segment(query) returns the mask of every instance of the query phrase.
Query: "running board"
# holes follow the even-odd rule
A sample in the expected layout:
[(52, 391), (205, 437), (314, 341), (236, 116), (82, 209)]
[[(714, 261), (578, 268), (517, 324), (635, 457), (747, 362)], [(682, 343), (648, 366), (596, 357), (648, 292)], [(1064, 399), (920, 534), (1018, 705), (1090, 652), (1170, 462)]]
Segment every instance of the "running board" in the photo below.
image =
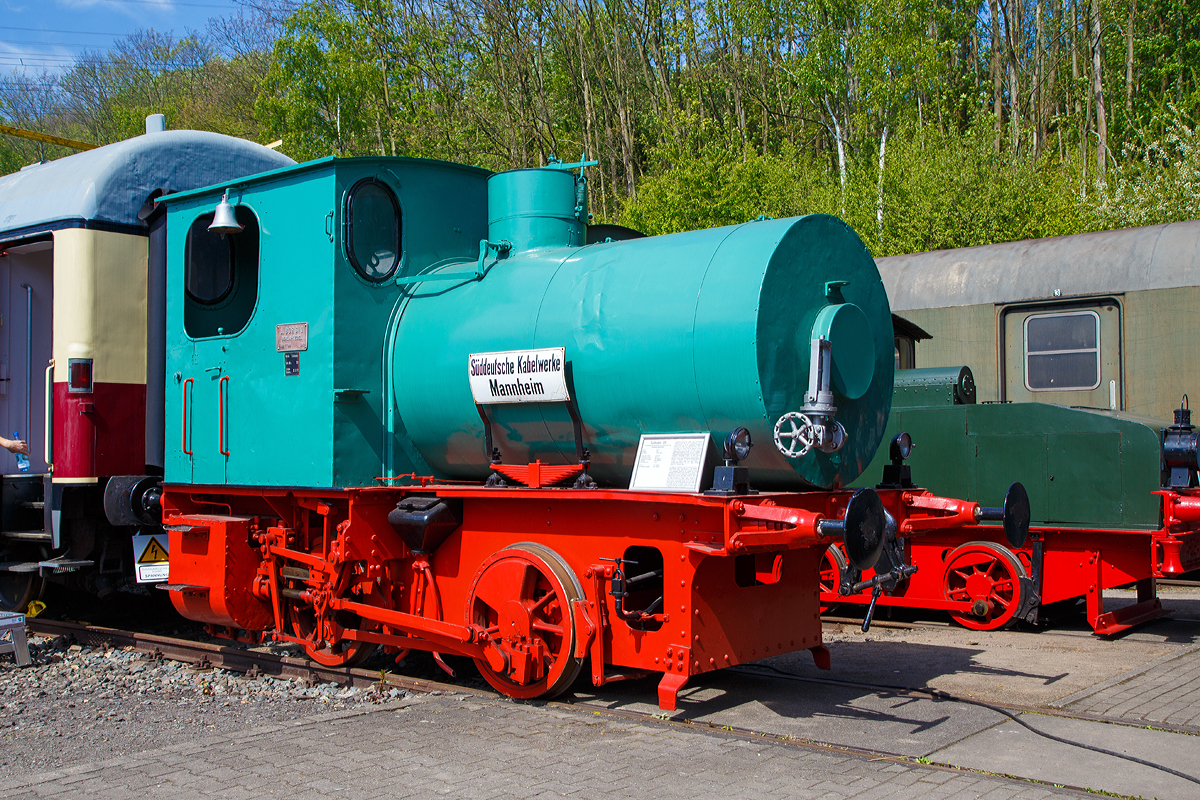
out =
[(0, 537), (12, 540), (46, 542), (51, 542), (52, 534), (44, 531), (5, 531), (0, 533)]
[(95, 562), (90, 560), (51, 559), (43, 561), (17, 562), (0, 562), (0, 572), (25, 573), (39, 572), (43, 576), (76, 571), (84, 567), (94, 566)]

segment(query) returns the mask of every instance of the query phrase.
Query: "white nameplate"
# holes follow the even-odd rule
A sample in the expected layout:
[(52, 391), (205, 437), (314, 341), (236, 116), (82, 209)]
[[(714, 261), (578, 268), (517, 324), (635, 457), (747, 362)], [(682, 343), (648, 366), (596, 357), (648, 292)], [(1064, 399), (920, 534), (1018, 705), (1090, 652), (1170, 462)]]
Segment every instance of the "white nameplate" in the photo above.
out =
[(710, 433), (699, 433), (648, 435), (641, 435), (629, 490), (695, 493), (699, 491), (709, 446)]
[(468, 371), (471, 390), (475, 402), (482, 405), (506, 403), (553, 402), (570, 401), (565, 374), (565, 347), (471, 354), (469, 358)]

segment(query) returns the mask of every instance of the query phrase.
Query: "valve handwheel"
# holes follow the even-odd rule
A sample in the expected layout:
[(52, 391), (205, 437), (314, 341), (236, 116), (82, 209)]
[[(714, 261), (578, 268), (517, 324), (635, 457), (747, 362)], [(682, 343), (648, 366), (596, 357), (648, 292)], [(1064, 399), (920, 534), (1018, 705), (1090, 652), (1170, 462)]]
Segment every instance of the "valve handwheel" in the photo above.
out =
[(1009, 624), (1024, 605), (1024, 593), (1028, 575), (1024, 566), (1012, 551), (1001, 545), (990, 542), (978, 541), (960, 545), (947, 555), (944, 576), (944, 593), (947, 600), (959, 602), (971, 602), (971, 612), (950, 612), (953, 619), (965, 627), (976, 630), (997, 630)]
[(584, 664), (574, 656), (576, 633), (570, 602), (585, 597), (576, 575), (561, 557), (542, 545), (525, 542), (509, 546), (486, 559), (475, 574), (466, 602), (467, 622), (484, 628), (507, 657), (508, 669), (499, 673), (483, 658), (475, 662), (483, 676), (499, 692), (518, 699), (548, 698), (560, 694), (571, 686)]
[[(798, 412), (788, 412), (780, 417), (774, 427), (774, 442), (781, 453), (789, 458), (798, 458), (808, 453), (813, 446), (813, 441), (810, 437), (813, 429), (812, 420), (805, 414)], [(784, 440), (788, 440), (790, 444), (784, 444)], [(784, 428), (786, 422), (788, 427)]]

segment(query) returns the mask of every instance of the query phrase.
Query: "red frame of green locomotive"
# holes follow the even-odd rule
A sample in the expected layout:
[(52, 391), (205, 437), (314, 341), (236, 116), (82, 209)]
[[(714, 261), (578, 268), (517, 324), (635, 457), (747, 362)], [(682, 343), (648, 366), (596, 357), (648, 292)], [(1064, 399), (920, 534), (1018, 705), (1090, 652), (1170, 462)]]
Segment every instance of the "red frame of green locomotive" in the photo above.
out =
[[(1096, 634), (1113, 635), (1168, 614), (1157, 597), (1156, 578), (1176, 576), (1200, 568), (1200, 489), (1174, 489), (1157, 492), (1162, 498), (1162, 527), (1156, 530), (1125, 530), (1031, 526), (1028, 539), (1020, 549), (1011, 547), (1000, 528), (976, 525), (918, 535), (901, 533), (906, 559), (919, 571), (878, 599), (878, 606), (942, 610), (967, 627), (979, 630), (999, 629), (1024, 616), (1035, 606), (1082, 597), (1086, 599), (1086, 618)], [(822, 575), (822, 603), (825, 608), (844, 603), (863, 605), (870, 603), (870, 589), (847, 597), (838, 593), (839, 556), (828, 551)], [(1105, 612), (1103, 591), (1132, 584), (1138, 589), (1136, 603)], [(1014, 577), (1021, 577), (1008, 560), (1010, 555), (1017, 559), (1035, 597), (1024, 596)], [(977, 614), (976, 602), (987, 604), (987, 613)]]

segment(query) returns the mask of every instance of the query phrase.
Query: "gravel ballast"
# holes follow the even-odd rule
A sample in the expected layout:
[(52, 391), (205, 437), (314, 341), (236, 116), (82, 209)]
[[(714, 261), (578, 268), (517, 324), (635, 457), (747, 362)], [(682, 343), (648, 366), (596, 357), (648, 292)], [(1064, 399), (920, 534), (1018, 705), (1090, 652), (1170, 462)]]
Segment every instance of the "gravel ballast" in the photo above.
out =
[(33, 665), (19, 670), (9, 657), (0, 657), (0, 774), (6, 777), (106, 759), (218, 733), (233, 732), (308, 716), (405, 698), (407, 693), (397, 688), (343, 688), (333, 683), (309, 685), (302, 679), (250, 678), (222, 669), (199, 669), (176, 661), (158, 660), (129, 648), (79, 646), (61, 639), (34, 636), (29, 640)]

